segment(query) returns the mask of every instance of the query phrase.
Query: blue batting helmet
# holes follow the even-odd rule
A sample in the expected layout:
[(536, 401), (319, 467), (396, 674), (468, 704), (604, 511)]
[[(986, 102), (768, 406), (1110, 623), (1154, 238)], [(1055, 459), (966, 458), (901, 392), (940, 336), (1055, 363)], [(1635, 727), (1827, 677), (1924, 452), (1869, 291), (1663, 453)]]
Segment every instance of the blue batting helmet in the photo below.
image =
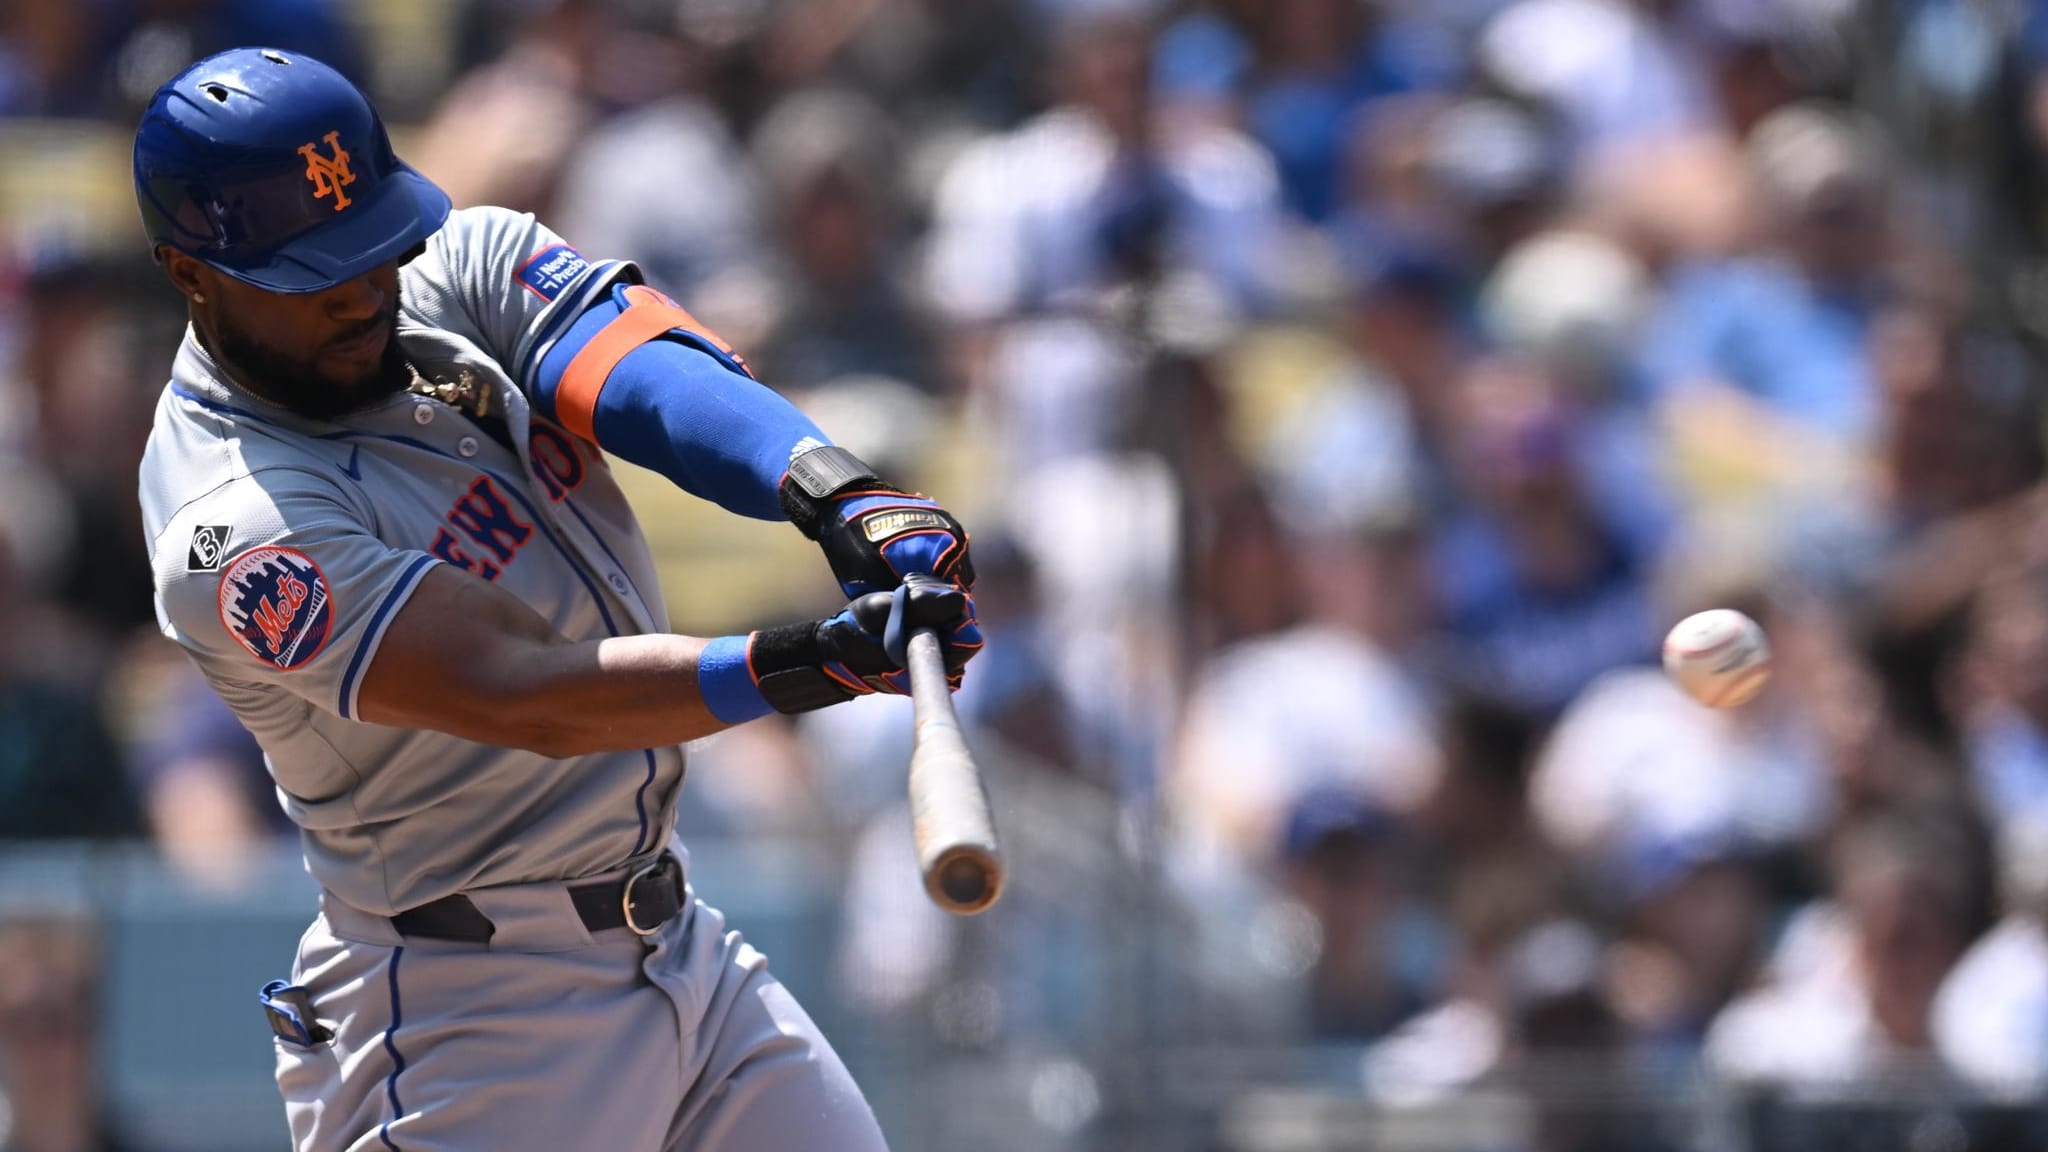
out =
[(451, 206), (443, 190), (397, 159), (380, 118), (362, 93), (329, 66), (301, 54), (266, 48), (240, 48), (202, 59), (159, 88), (143, 116), (135, 140), (134, 179), (143, 221), (151, 242), (181, 250), (234, 278), (273, 292), (304, 293), (334, 287), (398, 258), (439, 229)]

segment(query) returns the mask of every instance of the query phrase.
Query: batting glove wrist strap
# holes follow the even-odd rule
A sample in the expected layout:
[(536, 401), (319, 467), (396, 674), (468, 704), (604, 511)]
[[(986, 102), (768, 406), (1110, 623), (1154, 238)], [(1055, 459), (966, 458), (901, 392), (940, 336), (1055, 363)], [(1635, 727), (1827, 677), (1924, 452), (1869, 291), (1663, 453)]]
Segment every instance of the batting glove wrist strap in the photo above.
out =
[(856, 486), (884, 488), (874, 470), (848, 450), (837, 446), (822, 446), (793, 457), (779, 488), (779, 497), (782, 510), (806, 537), (819, 540), (833, 497)]
[(826, 658), (820, 643), (820, 622), (813, 621), (754, 632), (748, 650), (754, 681), (759, 695), (772, 709), (787, 714), (808, 712), (847, 700), (857, 694), (826, 674), (822, 666)]

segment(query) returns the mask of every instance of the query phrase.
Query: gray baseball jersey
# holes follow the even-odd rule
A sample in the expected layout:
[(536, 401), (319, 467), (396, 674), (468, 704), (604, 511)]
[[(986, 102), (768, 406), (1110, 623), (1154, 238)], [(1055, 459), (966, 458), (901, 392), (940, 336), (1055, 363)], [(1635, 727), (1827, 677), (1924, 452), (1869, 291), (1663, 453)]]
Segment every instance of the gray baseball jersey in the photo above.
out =
[(331, 894), (364, 911), (389, 915), (463, 889), (589, 876), (663, 844), (685, 767), (679, 747), (554, 759), (432, 732), (378, 726), (359, 719), (357, 694), (384, 632), (431, 565), (449, 563), (511, 591), (573, 641), (666, 629), (666, 617), (652, 562), (634, 516), (595, 446), (532, 414), (521, 391), (557, 332), (632, 266), (585, 259), (528, 215), (481, 207), (456, 212), (401, 274), (400, 344), (425, 379), (485, 384), (509, 432), (509, 449), (459, 408), (409, 392), (334, 425), (300, 418), (235, 386), (188, 331), (161, 401), (141, 471), (141, 494), (162, 630), (185, 648), (265, 749), (283, 807), (301, 828), (310, 872)]

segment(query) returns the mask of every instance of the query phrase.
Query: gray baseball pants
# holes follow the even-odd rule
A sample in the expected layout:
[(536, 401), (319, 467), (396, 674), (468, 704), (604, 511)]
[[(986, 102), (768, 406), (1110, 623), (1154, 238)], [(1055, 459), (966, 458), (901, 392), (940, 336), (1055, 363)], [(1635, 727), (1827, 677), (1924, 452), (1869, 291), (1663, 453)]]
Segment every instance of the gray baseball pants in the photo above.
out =
[(292, 982), (310, 990), (317, 1019), (336, 1036), (311, 1048), (277, 1040), (277, 1075), (296, 1152), (887, 1152), (885, 1141), (858, 1087), (811, 1020), (719, 912), (695, 900), (647, 941), (622, 928), (593, 934), (583, 927), (561, 883), (474, 890), (467, 895), (498, 927), (488, 946), (401, 938), (386, 920), (328, 899), (300, 945)]

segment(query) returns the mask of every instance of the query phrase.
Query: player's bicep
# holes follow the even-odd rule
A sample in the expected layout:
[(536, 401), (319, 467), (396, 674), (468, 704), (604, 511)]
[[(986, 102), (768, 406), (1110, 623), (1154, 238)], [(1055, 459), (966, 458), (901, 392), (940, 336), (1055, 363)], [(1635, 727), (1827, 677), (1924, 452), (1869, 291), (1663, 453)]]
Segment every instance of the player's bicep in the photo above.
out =
[(362, 673), (393, 614), (437, 560), (423, 552), (391, 548), (369, 530), (364, 514), (341, 495), (286, 469), (245, 477), (180, 512), (154, 543), (153, 563), (161, 628), (220, 680), (281, 688), (326, 712), (353, 719)]

